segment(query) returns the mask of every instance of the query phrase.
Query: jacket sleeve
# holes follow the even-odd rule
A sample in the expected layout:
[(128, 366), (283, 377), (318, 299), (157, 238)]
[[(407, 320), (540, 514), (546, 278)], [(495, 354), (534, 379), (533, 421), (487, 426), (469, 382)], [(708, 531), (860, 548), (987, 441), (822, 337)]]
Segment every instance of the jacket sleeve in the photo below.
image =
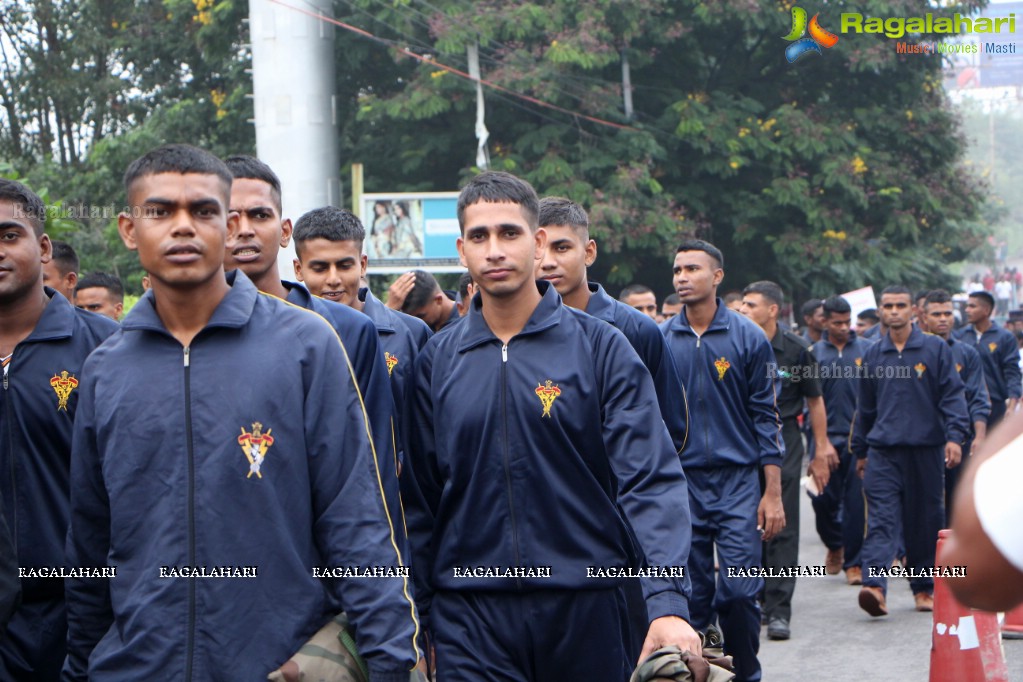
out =
[[(407, 572), (402, 554), (404, 528), (400, 518), (391, 517), (386, 499), (384, 476), (394, 472), (389, 461), (384, 472), (375, 450), (371, 432), (372, 428), (352, 370), (339, 339), (310, 334), (302, 339), (307, 360), (303, 365), (305, 393), (302, 417), (306, 442), (314, 520), (313, 534), (321, 555), (329, 565), (394, 567), (399, 574)], [(369, 668), (371, 680), (408, 678), (420, 655), (417, 643), (419, 628), (408, 575), (360, 580), (341, 580), (335, 583), (345, 609), (354, 624), (358, 648)]]
[(747, 341), (752, 344), (745, 369), (746, 378), (749, 392), (748, 412), (753, 422), (758, 446), (760, 466), (771, 465), (781, 466), (783, 460), (784, 448), (781, 437), (781, 424), (777, 407), (777, 398), (774, 382), (774, 378), (768, 370), (769, 365), (776, 364), (776, 360), (772, 346), (766, 337), (756, 338), (749, 336)]
[[(374, 323), (367, 318), (360, 325), (346, 324), (342, 344), (351, 362), (371, 425), (372, 437), (390, 517), (400, 526), (403, 515), (399, 494), (397, 473), (399, 456), (397, 445), (397, 413), (389, 378)], [(397, 536), (403, 559), (407, 561), (408, 551), (406, 539), (400, 532)]]
[[(95, 416), (95, 383), (83, 381), (73, 429), (70, 474), (70, 522), (66, 544), (67, 561), (70, 567), (105, 567), (110, 549), (110, 508), (102, 473), (102, 462), (97, 440)], [(62, 675), (63, 680), (87, 680), (89, 656), (114, 622), (107, 578), (69, 578), (65, 582), (68, 630), (67, 652)], [(83, 370), (83, 375), (88, 376), (89, 364)]]
[[(603, 442), (618, 484), (618, 503), (633, 530), (648, 566), (686, 566), (691, 544), (691, 520), (686, 478), (666, 428), (636, 429), (637, 424), (660, 423), (657, 400), (652, 380), (635, 352), (621, 333), (608, 326), (596, 359), (600, 374)], [(671, 615), (689, 620), (690, 579), (687, 573), (683, 578), (641, 578), (650, 620)]]
[(662, 418), (669, 431), (676, 453), (681, 453), (686, 444), (689, 417), (686, 391), (676, 368), (665, 338), (652, 320), (645, 318), (639, 328), (639, 350), (643, 362), (652, 376)]
[(863, 358), (862, 368), (859, 377), (859, 386), (857, 408), (853, 418), (852, 441), (851, 451), (859, 459), (866, 458), (868, 447), (867, 438), (874, 424), (877, 414), (877, 391), (879, 385), (875, 375), (877, 371), (874, 358), (877, 356), (868, 349)]
[(1020, 357), (1017, 343), (1011, 333), (1006, 333), (1004, 339), (999, 345), (998, 349), (1000, 356), (999, 360), (1006, 383), (1006, 395), (1010, 398), (1018, 398), (1023, 397), (1023, 385), (1021, 385), (1021, 370), (1019, 365)]
[(412, 378), (407, 386), (402, 431), (404, 435), (405, 463), (400, 479), (402, 496), (406, 509), (406, 518), (418, 606), (424, 623), (428, 624), (432, 595), (432, 573), (435, 562), (433, 539), (435, 516), (441, 497), (443, 482), (437, 465), (433, 402), (431, 380), (433, 372), (433, 353), (435, 345), (430, 344), (416, 358)]
[(961, 444), (965, 442), (971, 430), (964, 385), (955, 367), (955, 362), (950, 349), (946, 343), (942, 342), (937, 344), (939, 365), (941, 369), (939, 376), (939, 408), (943, 416), (946, 441)]
[[(8, 623), (20, 601), (20, 583), (16, 557), (8, 526), (2, 512), (0, 512), (0, 641), (2, 641)], [(0, 496), (0, 509), (3, 509), (3, 500)]]
[(969, 352), (974, 350), (965, 344), (965, 386), (971, 424), (978, 422), (987, 422), (991, 409), (990, 397), (987, 389), (985, 375), (979, 356), (976, 352)]

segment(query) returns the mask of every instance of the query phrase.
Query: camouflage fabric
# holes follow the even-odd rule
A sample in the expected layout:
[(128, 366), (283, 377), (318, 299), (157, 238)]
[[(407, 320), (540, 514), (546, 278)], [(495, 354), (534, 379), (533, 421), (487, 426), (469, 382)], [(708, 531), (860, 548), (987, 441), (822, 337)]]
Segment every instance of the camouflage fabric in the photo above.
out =
[(368, 670), (365, 663), (356, 650), (355, 643), (348, 630), (348, 620), (346, 614), (342, 613), (324, 626), (294, 655), (279, 669), (267, 676), (270, 682), (368, 682)]
[(732, 665), (731, 657), (725, 656), (722, 647), (722, 638), (720, 632), (712, 626), (705, 635), (701, 635), (703, 642), (703, 656), (697, 656), (687, 651), (682, 651), (676, 646), (664, 647), (656, 651), (643, 660), (630, 678), (630, 682), (729, 682), (736, 677), (731, 673)]

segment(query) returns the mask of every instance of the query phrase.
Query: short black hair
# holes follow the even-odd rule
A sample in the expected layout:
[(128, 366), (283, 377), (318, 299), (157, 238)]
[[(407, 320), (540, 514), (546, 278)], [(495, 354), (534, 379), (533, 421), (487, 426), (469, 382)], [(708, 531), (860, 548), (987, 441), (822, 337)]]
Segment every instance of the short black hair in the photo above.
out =
[(968, 297), (980, 299), (986, 302), (989, 307), (992, 311), (995, 309), (995, 300), (992, 294), (986, 291), (976, 291), (969, 293)]
[(79, 279), (75, 288), (75, 294), (83, 290), (96, 287), (107, 289), (113, 297), (123, 302), (124, 292), (123, 284), (119, 278), (113, 274), (102, 272), (94, 272), (83, 276)]
[(681, 303), (680, 299), (677, 293), (672, 293), (663, 300), (662, 305), (680, 305)]
[(727, 305), (733, 302), (737, 301), (741, 303), (742, 297), (742, 293), (738, 291), (730, 291), (725, 294), (723, 298), (723, 302)]
[(132, 186), (139, 178), (151, 175), (166, 173), (214, 175), (222, 181), (226, 198), (229, 199), (232, 176), (231, 172), (222, 160), (206, 150), (187, 144), (167, 144), (152, 150), (133, 161), (124, 174), (124, 186), (126, 194), (130, 196)]
[(72, 246), (66, 242), (57, 240), (51, 240), (52, 250), (52, 260), (63, 277), (70, 273), (78, 271), (80, 266), (79, 258), (76, 252)]
[(625, 302), (630, 296), (638, 294), (654, 293), (650, 287), (642, 284), (631, 284), (621, 290), (618, 301)]
[(32, 227), (36, 237), (42, 236), (45, 230), (46, 208), (40, 197), (25, 185), (15, 180), (0, 178), (0, 201), (6, 201), (12, 203), (20, 209), (20, 213), (17, 217), (23, 217)]
[(836, 295), (830, 297), (823, 302), (823, 308), (825, 317), (827, 318), (835, 314), (851, 314), (851, 307), (847, 300), (841, 296)]
[(907, 287), (902, 285), (891, 285), (884, 288), (881, 293), (882, 298), (885, 294), (892, 295), (905, 295), (909, 296), (911, 300), (913, 295), (911, 290)]
[(932, 292), (928, 288), (923, 290), (918, 290), (915, 295), (914, 302), (917, 303), (922, 299), (926, 299), (926, 297)]
[(676, 249), (676, 253), (691, 251), (701, 251), (707, 254), (717, 261), (717, 268), (723, 268), (724, 262), (723, 254), (717, 247), (710, 243), (699, 239), (687, 239), (682, 241)]
[(250, 179), (264, 182), (271, 187), (271, 196), (275, 203), (278, 214), (282, 214), (282, 193), (280, 179), (269, 166), (257, 158), (247, 155), (234, 155), (227, 158), (224, 162), (234, 179)]
[(402, 312), (411, 314), (421, 309), (428, 304), (434, 295), (442, 290), (435, 277), (430, 273), (423, 270), (412, 270), (415, 276), (415, 280), (412, 288), (406, 297), (402, 305)]
[(752, 283), (746, 286), (743, 291), (743, 295), (750, 294), (759, 294), (780, 308), (784, 305), (784, 294), (780, 286), (773, 282), (764, 280)]
[(462, 299), (468, 296), (468, 286), (473, 283), (472, 275), (467, 271), (460, 276), (457, 287), (457, 292)]
[(528, 182), (508, 173), (500, 171), (486, 171), (471, 179), (460, 192), (457, 203), (457, 216), (461, 230), (464, 235), (465, 225), (464, 218), (465, 210), (470, 206), (480, 202), (501, 203), (511, 203), (518, 204), (531, 230), (538, 228), (539, 199), (534, 189)]
[(556, 226), (569, 226), (585, 239), (589, 239), (589, 222), (587, 213), (581, 206), (566, 198), (560, 197), (545, 197), (540, 200), (539, 205), (538, 223), (539, 227)]
[(803, 318), (815, 316), (817, 310), (824, 305), (824, 300), (819, 298), (815, 298), (809, 300), (804, 303), (801, 309), (801, 314)]
[(953, 303), (953, 298), (949, 292), (943, 289), (938, 289), (926, 292), (925, 301), (925, 305), (932, 303), (938, 303), (942, 304), (947, 303)]
[(365, 239), (365, 229), (359, 218), (349, 210), (331, 206), (327, 206), (311, 210), (303, 215), (294, 223), (293, 237), (297, 254), (301, 256), (302, 247), (305, 241), (321, 238), (334, 242), (349, 241), (359, 242), (360, 248)]
[(862, 311), (857, 314), (857, 319), (860, 320), (870, 321), (875, 324), (881, 322), (876, 308), (869, 308)]

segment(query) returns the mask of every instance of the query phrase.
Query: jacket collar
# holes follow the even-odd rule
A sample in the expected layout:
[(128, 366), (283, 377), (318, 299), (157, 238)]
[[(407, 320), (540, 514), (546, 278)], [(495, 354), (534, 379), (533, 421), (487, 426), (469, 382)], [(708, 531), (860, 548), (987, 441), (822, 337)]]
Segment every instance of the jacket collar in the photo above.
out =
[[(214, 311), (203, 330), (217, 327), (226, 328), (242, 328), (251, 318), (259, 292), (253, 283), (239, 270), (232, 270), (225, 275), (230, 288), (227, 294)], [(154, 293), (152, 289), (143, 295), (123, 321), (122, 326), (125, 330), (146, 330), (170, 334), (156, 312)]]
[[(563, 313), (563, 305), (560, 296), (551, 284), (545, 281), (536, 281), (535, 283), (542, 297), (523, 328), (516, 336), (517, 337), (541, 332), (560, 323)], [(477, 292), (471, 303), (469, 313), (460, 325), (461, 338), (457, 351), (463, 352), (488, 342), (498, 340), (487, 324), (482, 313), (482, 295)]]
[[(986, 331), (982, 333), (982, 336), (995, 331), (999, 328), (999, 324), (994, 320), (992, 319), (989, 327)], [(972, 334), (976, 336), (977, 331), (972, 323), (967, 326), (967, 327)]]
[[(912, 328), (903, 350), (919, 348), (923, 346), (923, 342), (924, 334), (916, 324), (912, 324)], [(890, 333), (886, 333), (881, 339), (880, 343), (881, 345), (880, 350), (883, 352), (899, 352), (890, 338)]]
[[(850, 328), (848, 340), (844, 346), (847, 348), (855, 343), (859, 338), (855, 330)], [(817, 343), (825, 343), (833, 347), (837, 348), (837, 345), (830, 340), (827, 330), (822, 332), (821, 340)]]
[(314, 296), (300, 283), (282, 280), (284, 287), (288, 290), (288, 294), (285, 300), (290, 303), (308, 309), (312, 309)]
[[(727, 308), (720, 297), (716, 297), (717, 308), (714, 316), (710, 324), (704, 333), (715, 331), (727, 330), (730, 328), (732, 311)], [(687, 307), (683, 306), (682, 311), (677, 315), (671, 318), (668, 328), (671, 331), (677, 331), (696, 335), (688, 321), (687, 314)]]
[(591, 294), (585, 310), (587, 314), (610, 323), (614, 324), (614, 314), (615, 300), (610, 297), (599, 283), (593, 282), (588, 282), (588, 288)]
[(358, 295), (358, 299), (364, 303), (363, 313), (372, 319), (378, 331), (388, 333), (394, 333), (395, 329), (392, 322), (392, 316), (387, 314), (388, 308), (378, 299), (371, 292), (367, 286), (359, 289)]
[(44, 291), (49, 298), (49, 302), (45, 307), (31, 334), (22, 341), (21, 343), (53, 340), (72, 337), (76, 312), (75, 308), (65, 297), (49, 287), (44, 287)]

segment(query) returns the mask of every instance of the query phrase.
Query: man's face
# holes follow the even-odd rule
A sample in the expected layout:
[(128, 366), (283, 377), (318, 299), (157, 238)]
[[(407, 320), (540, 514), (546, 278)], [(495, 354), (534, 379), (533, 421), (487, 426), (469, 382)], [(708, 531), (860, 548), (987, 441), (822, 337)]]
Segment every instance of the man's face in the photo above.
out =
[(438, 331), (445, 322), (449, 314), (445, 311), (444, 300), (448, 297), (442, 292), (435, 292), (431, 297), (427, 304), (415, 311), (409, 311), (409, 314), (422, 320), (434, 331)]
[(764, 330), (770, 322), (777, 319), (778, 310), (778, 306), (762, 295), (758, 293), (748, 293), (743, 295), (741, 313), (753, 321)]
[(702, 251), (683, 251), (676, 254), (673, 267), (673, 284), (682, 304), (687, 305), (701, 302), (714, 297), (717, 287), (723, 279), (723, 271), (718, 265), (714, 258)]
[(533, 233), (519, 205), (511, 202), (478, 202), (467, 207), (463, 214), (463, 236), (456, 241), (462, 265), (468, 269), (476, 285), (485, 295), (497, 298), (512, 297), (528, 286), (533, 286), (537, 264), (543, 257), (546, 244), (546, 232), (542, 228)]
[(897, 330), (904, 328), (909, 324), (912, 316), (912, 302), (910, 294), (883, 294), (880, 305), (882, 322), (890, 329)]
[(951, 333), (954, 326), (954, 305), (952, 302), (940, 303), (925, 303), (923, 317), (926, 321), (927, 330), (934, 334), (941, 336), (947, 339)]
[(75, 294), (75, 306), (88, 311), (104, 315), (116, 321), (120, 319), (123, 309), (123, 303), (115, 299), (109, 290), (104, 287), (90, 287), (83, 289), (79, 289)]
[(550, 282), (563, 297), (577, 291), (587, 285), (586, 268), (593, 263), (596, 257), (596, 243), (592, 240), (585, 240), (573, 227), (565, 225), (550, 225), (544, 227), (547, 237), (547, 245), (537, 266), (536, 277)]
[(655, 294), (652, 292), (640, 293), (628, 295), (623, 302), (645, 314), (653, 319), (657, 320), (657, 306)]
[(669, 319), (679, 314), (682, 309), (682, 303), (674, 304), (662, 303), (661, 315), (664, 320)]
[(296, 276), (314, 295), (346, 305), (352, 306), (357, 299), (360, 283), (367, 265), (367, 257), (362, 254), (362, 243), (355, 241), (331, 241), (320, 236), (300, 243), (297, 247), (298, 258), (294, 260)]
[(825, 330), (825, 317), (823, 309), (823, 306), (818, 306), (811, 315), (804, 316), (804, 321), (809, 329), (811, 329), (819, 333)]
[(868, 331), (875, 325), (873, 323), (863, 318), (858, 318), (856, 324), (856, 330), (858, 335), (862, 336), (862, 334)]
[(226, 243), (224, 269), (240, 269), (251, 279), (258, 284), (262, 278), (275, 269), (279, 249), (288, 245), (292, 232), (291, 220), (282, 221), (270, 185), (264, 181), (247, 178), (235, 178), (231, 190), (230, 211), (238, 213), (239, 230)]
[(64, 274), (61, 271), (59, 266), (55, 260), (51, 258), (42, 264), (43, 284), (53, 289), (70, 300), (73, 300), (75, 288), (77, 284), (77, 273), (71, 272)]
[(0, 304), (9, 305), (20, 301), (41, 290), (43, 263), (51, 258), (51, 245), (47, 235), (37, 236), (20, 205), (7, 201), (0, 200)]
[[(848, 342), (850, 334), (851, 313), (834, 313), (825, 316), (825, 329), (829, 338), (833, 343), (844, 344)], [(860, 323), (859, 321), (856, 326), (859, 327)]]
[(119, 215), (118, 226), (122, 241), (129, 250), (137, 250), (142, 268), (148, 272), (154, 288), (191, 289), (208, 283), (216, 277), (222, 277), (226, 241), (237, 230), (237, 215), (228, 213), (227, 192), (222, 180), (217, 175), (194, 173), (158, 173), (138, 178), (130, 189), (128, 200), (134, 212)]
[(990, 316), (991, 308), (984, 300), (974, 297), (969, 297), (966, 306), (966, 315), (967, 319), (970, 324), (976, 324), (985, 320)]

